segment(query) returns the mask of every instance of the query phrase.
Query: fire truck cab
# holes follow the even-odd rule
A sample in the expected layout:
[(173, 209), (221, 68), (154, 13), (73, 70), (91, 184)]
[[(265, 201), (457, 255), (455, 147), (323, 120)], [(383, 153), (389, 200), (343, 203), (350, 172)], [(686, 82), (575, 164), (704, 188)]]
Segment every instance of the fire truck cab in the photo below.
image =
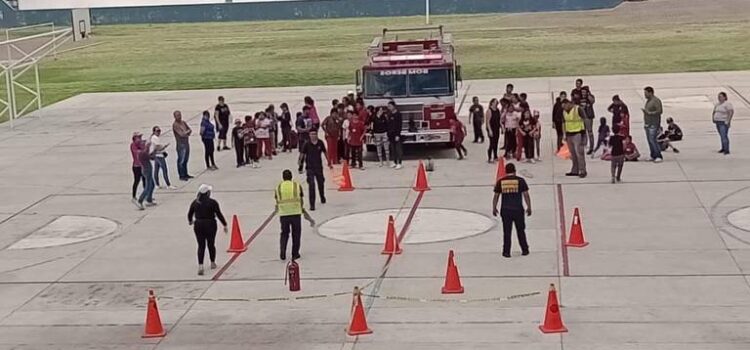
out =
[[(451, 143), (450, 120), (456, 118), (455, 112), (458, 83), (461, 79), (460, 66), (456, 64), (451, 35), (443, 32), (443, 27), (435, 27), (400, 29), (395, 30), (383, 29), (382, 36), (374, 38), (367, 51), (367, 60), (362, 69), (357, 71), (356, 78), (357, 89), (363, 98), (366, 106), (384, 106), (390, 101), (394, 101), (403, 118), (402, 140), (406, 144), (446, 144)], [(418, 38), (404, 38), (404, 33), (429, 32)], [(372, 149), (373, 142), (372, 137), (368, 135), (366, 141), (368, 149)]]

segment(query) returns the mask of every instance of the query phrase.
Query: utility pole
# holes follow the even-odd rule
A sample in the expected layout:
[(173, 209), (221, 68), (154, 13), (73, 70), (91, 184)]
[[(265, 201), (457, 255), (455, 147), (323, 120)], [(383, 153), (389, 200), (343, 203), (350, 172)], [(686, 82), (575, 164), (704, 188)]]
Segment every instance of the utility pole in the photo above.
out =
[(425, 20), (427, 25), (431, 24), (430, 23), (430, 0), (425, 0)]

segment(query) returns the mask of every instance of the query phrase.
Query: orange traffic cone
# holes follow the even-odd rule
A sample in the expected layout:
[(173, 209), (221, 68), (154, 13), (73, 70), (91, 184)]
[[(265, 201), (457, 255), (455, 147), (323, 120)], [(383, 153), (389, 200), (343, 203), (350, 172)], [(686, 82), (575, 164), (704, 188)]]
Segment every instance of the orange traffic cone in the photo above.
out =
[(243, 252), (247, 250), (247, 248), (243, 240), (239, 223), (237, 215), (233, 215), (232, 224), (232, 231), (231, 236), (230, 245), (227, 252), (234, 253), (238, 253)]
[(340, 184), (338, 191), (353, 191), (354, 189), (351, 178), (348, 162), (346, 160), (343, 164), (342, 175), (343, 178)]
[(502, 178), (506, 176), (505, 167), (505, 162), (504, 158), (500, 158), (498, 162), (496, 176), (496, 180), (495, 182), (499, 181)]
[(583, 232), (581, 219), (578, 208), (575, 209), (568, 242), (565, 244), (568, 246), (577, 247), (581, 248), (587, 246), (589, 243), (585, 241)]
[(415, 186), (414, 186), (413, 190), (418, 192), (429, 191), (430, 189), (428, 184), (427, 177), (424, 165), (420, 160), (417, 173), (416, 182)]
[(548, 296), (548, 300), (543, 325), (538, 326), (543, 333), (561, 333), (569, 331), (563, 324), (555, 288), (554, 284), (551, 284)]
[(373, 331), (369, 329), (366, 319), (364, 310), (361, 299), (361, 292), (358, 287), (354, 287), (353, 300), (352, 310), (350, 323), (347, 329), (347, 335), (353, 336), (373, 333)]
[(442, 289), (442, 294), (461, 294), (465, 291), (461, 284), (458, 269), (454, 262), (454, 251), (450, 249), (448, 257), (447, 270), (444, 285)]
[(144, 332), (141, 338), (151, 338), (164, 337), (166, 333), (162, 325), (160, 318), (156, 300), (153, 290), (149, 290), (149, 295), (148, 300), (146, 320)]
[(402, 250), (399, 245), (398, 239), (396, 235), (395, 228), (395, 224), (393, 216), (389, 216), (386, 237), (385, 241), (384, 248), (380, 254), (401, 254)]

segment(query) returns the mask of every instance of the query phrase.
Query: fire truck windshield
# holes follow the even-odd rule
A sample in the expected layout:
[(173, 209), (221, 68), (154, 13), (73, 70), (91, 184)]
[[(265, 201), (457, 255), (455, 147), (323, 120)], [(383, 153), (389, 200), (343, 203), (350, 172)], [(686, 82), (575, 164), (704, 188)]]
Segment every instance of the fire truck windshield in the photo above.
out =
[(437, 96), (446, 96), (453, 95), (454, 91), (454, 87), (452, 69), (446, 68), (402, 68), (400, 69), (374, 70), (366, 70), (364, 73), (364, 93), (365, 97), (373, 98), (386, 97)]

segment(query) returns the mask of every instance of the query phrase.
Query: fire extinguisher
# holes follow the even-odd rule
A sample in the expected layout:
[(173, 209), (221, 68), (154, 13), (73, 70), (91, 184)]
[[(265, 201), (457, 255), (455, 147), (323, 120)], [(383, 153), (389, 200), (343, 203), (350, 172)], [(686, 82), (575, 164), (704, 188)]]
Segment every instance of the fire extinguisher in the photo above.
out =
[(293, 292), (300, 291), (301, 288), (300, 283), (300, 279), (299, 266), (297, 262), (293, 260), (287, 264), (287, 271), (285, 281), (285, 286), (288, 280), (289, 290)]

